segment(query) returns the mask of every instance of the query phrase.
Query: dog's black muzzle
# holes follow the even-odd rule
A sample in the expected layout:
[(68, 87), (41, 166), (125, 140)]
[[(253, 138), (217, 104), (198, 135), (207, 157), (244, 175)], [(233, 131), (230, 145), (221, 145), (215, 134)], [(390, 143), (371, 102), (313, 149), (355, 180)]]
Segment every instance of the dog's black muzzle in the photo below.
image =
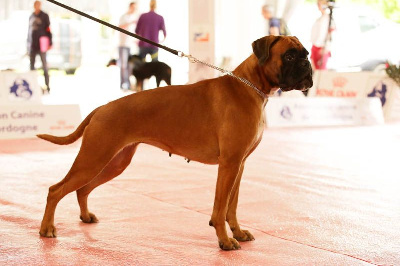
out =
[(283, 69), (282, 74), (279, 85), (282, 91), (298, 90), (302, 91), (306, 91), (313, 86), (312, 71), (311, 65), (308, 59), (302, 59), (297, 60), (295, 64), (291, 65), (283, 65)]

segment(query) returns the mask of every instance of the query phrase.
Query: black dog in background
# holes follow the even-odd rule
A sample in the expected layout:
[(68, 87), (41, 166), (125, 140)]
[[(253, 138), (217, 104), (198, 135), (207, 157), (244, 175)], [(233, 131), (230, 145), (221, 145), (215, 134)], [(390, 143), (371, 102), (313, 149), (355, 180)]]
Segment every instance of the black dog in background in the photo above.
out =
[[(155, 76), (157, 85), (158, 88), (163, 79), (168, 85), (171, 85), (171, 68), (166, 64), (162, 62), (157, 61), (147, 62), (142, 61), (139, 56), (135, 55), (130, 55), (128, 61), (130, 65), (131, 63), (132, 69), (132, 75), (137, 79), (136, 90), (141, 92), (143, 89), (143, 80), (151, 78), (149, 77)], [(107, 67), (113, 65), (117, 65), (117, 59), (111, 59), (107, 65)]]

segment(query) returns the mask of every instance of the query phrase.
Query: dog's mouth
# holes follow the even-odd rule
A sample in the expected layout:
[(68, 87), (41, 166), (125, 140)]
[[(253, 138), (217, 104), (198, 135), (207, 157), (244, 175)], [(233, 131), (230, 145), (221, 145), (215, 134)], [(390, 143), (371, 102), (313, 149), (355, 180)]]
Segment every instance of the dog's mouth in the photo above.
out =
[(283, 83), (279, 84), (279, 86), (283, 92), (284, 91), (298, 90), (303, 92), (306, 91), (313, 86), (312, 72), (310, 71), (308, 71), (304, 73), (303, 77), (300, 78), (297, 82)]

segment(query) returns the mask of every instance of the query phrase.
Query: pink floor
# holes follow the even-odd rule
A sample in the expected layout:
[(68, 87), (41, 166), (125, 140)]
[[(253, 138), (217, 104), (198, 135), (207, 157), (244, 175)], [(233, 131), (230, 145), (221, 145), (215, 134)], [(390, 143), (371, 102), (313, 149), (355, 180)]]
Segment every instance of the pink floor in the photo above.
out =
[(376, 127), (355, 127), (320, 129), (267, 129), (259, 147), (248, 160), (242, 181), (238, 212), (240, 224), (252, 232), (257, 240), (241, 244), (242, 250), (227, 252), (219, 250), (214, 230), (208, 223), (212, 209), (217, 167), (188, 162), (177, 156), (169, 158), (167, 153), (146, 145), (141, 145), (128, 169), (119, 177), (95, 190), (89, 199), (89, 208), (101, 221), (97, 224), (85, 224), (79, 221), (79, 210), (75, 194), (69, 194), (58, 205), (55, 221), (59, 236), (55, 239), (40, 238), (38, 232), (45, 205), (48, 187), (61, 179), (69, 169), (79, 147), (79, 142), (70, 146), (58, 146), (39, 140), (0, 140), (0, 265), (376, 265), (400, 265), (400, 124), (394, 124)]

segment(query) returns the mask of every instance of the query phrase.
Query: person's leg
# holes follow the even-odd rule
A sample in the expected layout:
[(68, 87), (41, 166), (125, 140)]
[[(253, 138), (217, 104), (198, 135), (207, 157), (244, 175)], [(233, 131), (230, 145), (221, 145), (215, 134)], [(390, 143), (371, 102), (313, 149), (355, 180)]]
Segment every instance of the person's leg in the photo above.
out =
[(36, 52), (32, 50), (31, 49), (29, 56), (30, 54), (30, 70), (35, 70), (35, 61), (37, 53), (38, 52)]
[(49, 82), (48, 65), (47, 66), (46, 52), (40, 52), (40, 57), (42, 62), (42, 66), (44, 73), (45, 83), (47, 87), (47, 91), (50, 92)]
[(156, 47), (140, 47), (139, 50), (139, 57), (144, 61), (146, 57), (147, 54), (150, 54), (152, 61), (158, 61), (158, 48)]
[(128, 61), (130, 49), (127, 47), (119, 47), (119, 60), (120, 74), (121, 82), (120, 84), (121, 88), (126, 89), (130, 89), (130, 83), (129, 78), (130, 74), (129, 72)]
[(326, 53), (322, 55), (322, 61), (321, 68), (319, 69), (326, 70), (327, 68), (327, 66), (328, 60), (330, 56), (330, 54), (328, 53)]
[(123, 47), (118, 47), (118, 56), (117, 65), (120, 69), (120, 88), (123, 88), (123, 73), (122, 68), (123, 52)]
[(154, 47), (150, 47), (149, 52), (151, 55), (152, 60), (153, 62), (157, 62), (158, 60), (158, 48)]
[(129, 78), (131, 74), (131, 73), (129, 70), (129, 62), (128, 62), (130, 54), (130, 48), (128, 47), (124, 47), (123, 50), (124, 65), (123, 68), (123, 82), (127, 85), (125, 85), (129, 90), (131, 87), (130, 80)]
[(320, 53), (320, 48), (317, 47), (313, 45), (311, 51), (311, 57), (310, 57), (312, 65), (313, 70), (319, 69)]
[(139, 47), (139, 58), (144, 61), (146, 56), (148, 52), (148, 51), (147, 47)]

